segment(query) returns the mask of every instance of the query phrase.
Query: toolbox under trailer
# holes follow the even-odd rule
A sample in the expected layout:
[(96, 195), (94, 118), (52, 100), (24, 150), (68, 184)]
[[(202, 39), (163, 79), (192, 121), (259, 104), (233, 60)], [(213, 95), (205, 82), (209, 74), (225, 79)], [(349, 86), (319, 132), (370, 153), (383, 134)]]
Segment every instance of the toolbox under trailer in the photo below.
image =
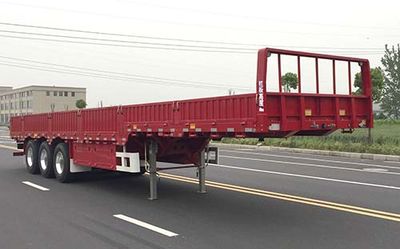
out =
[[(68, 182), (75, 173), (89, 170), (93, 168), (135, 173), (149, 172), (150, 182), (150, 199), (157, 199), (157, 161), (181, 164), (186, 165), (174, 168), (198, 167), (199, 191), (205, 193), (205, 152), (210, 140), (224, 137), (257, 138), (300, 136), (320, 136), (329, 134), (339, 129), (350, 132), (356, 128), (372, 128), (373, 124), (370, 69), (368, 60), (356, 58), (265, 48), (258, 51), (258, 59), (256, 93), (206, 98), (121, 106), (39, 114), (12, 117), (10, 123), (10, 132), (25, 156), (27, 170), (33, 174), (39, 173), (48, 178), (55, 176), (60, 182)], [(282, 84), (282, 56), (289, 56), (297, 60), (298, 89), (296, 93), (284, 92)], [(332, 93), (328, 94), (319, 92), (320, 85), (328, 82), (320, 82), (318, 63), (323, 60), (332, 64)], [(302, 74), (302, 58), (314, 61), (314, 75), (315, 93), (305, 93), (301, 90), (308, 84)], [(339, 62), (347, 66), (348, 94), (337, 94), (337, 73), (336, 66)], [(351, 63), (356, 63), (360, 68), (362, 83), (362, 94), (353, 94), (351, 83)], [(277, 57), (278, 91), (274, 92), (267, 91), (267, 77), (271, 77), (269, 60)]]

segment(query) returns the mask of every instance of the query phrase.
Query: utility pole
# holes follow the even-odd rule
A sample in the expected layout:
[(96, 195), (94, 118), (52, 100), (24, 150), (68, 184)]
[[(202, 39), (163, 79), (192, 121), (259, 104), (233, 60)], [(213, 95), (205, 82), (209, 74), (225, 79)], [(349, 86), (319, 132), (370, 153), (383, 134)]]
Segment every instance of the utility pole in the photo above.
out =
[(371, 144), (373, 143), (372, 134), (372, 129), (370, 128), (368, 128), (368, 143)]

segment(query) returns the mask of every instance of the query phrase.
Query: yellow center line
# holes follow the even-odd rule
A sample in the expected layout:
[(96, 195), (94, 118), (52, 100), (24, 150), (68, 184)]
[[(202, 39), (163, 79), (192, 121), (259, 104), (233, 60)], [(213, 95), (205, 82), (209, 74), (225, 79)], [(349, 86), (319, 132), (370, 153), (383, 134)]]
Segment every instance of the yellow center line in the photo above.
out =
[[(297, 196), (285, 194), (257, 189), (228, 184), (210, 181), (206, 181), (206, 185), (211, 187), (243, 193), (259, 196), (282, 200), (325, 208), (330, 209), (351, 213), (377, 218), (398, 222), (400, 222), (400, 214), (393, 213), (376, 210), (360, 207), (338, 203)], [(198, 180), (194, 178), (185, 177), (181, 176), (163, 173), (159, 175), (165, 178), (188, 183), (197, 184)]]
[[(206, 183), (216, 184), (219, 185), (227, 187), (234, 188), (262, 193), (267, 194), (277, 195), (278, 196), (285, 197), (302, 200), (316, 202), (324, 204), (337, 206), (347, 208), (356, 209), (361, 211), (372, 212), (379, 214), (394, 216), (400, 218), (400, 214), (391, 213), (382, 211), (376, 210), (360, 207), (349, 205), (332, 202), (315, 199), (298, 196), (269, 191), (258, 189), (229, 184), (217, 182), (210, 181), (206, 181)], [(182, 176), (174, 175), (163, 173), (159, 174), (169, 176), (176, 177), (184, 179), (193, 180), (197, 181), (197, 179)]]

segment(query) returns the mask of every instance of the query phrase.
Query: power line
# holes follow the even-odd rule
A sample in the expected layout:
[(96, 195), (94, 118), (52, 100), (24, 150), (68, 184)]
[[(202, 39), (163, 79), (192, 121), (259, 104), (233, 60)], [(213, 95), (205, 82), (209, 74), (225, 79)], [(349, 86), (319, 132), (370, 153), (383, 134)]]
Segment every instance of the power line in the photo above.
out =
[[(110, 43), (85, 42), (84, 41), (62, 40), (44, 38), (30, 37), (6, 35), (0, 35), (0, 37), (19, 39), (32, 40), (45, 41), (52, 42), (65, 43), (82, 44), (89, 45), (110, 46), (114, 47), (135, 48), (153, 49), (160, 50), (180, 51), (195, 52), (221, 53), (234, 54), (249, 54), (254, 55), (256, 51), (252, 52), (248, 51), (224, 50), (199, 49), (190, 49), (170, 47), (152, 46), (130, 45)], [(384, 52), (374, 51), (349, 51), (334, 51), (334, 53), (340, 53), (352, 55), (382, 54)], [(318, 50), (313, 52), (328, 53), (332, 53), (333, 51), (320, 51)]]
[[(61, 70), (51, 69), (41, 68), (33, 66), (28, 66), (28, 65), (13, 63), (15, 64), (0, 62), (0, 65), (15, 67), (20, 68), (36, 70), (48, 72), (52, 72), (66, 74), (82, 76), (86, 76), (95, 78), (108, 79), (121, 81), (125, 81), (131, 80), (140, 81), (140, 83), (158, 85), (162, 85), (169, 84), (172, 82), (167, 82), (151, 81), (144, 79), (137, 79), (118, 77), (114, 77), (103, 75), (99, 75), (81, 72), (75, 72), (72, 70)], [(188, 85), (180, 84), (180, 86), (191, 87), (196, 87), (203, 88), (202, 86), (194, 85)]]
[[(0, 61), (0, 65), (28, 69), (50, 72), (61, 73), (66, 74), (83, 76), (106, 79), (109, 79), (121, 81), (138, 81), (145, 84), (151, 84), (162, 85), (171, 84), (179, 86), (189, 87), (206, 88), (216, 88), (225, 89), (234, 87), (236, 89), (249, 90), (250, 88), (228, 85), (218, 85), (209, 83), (192, 81), (188, 81), (173, 79), (132, 74), (101, 70), (89, 68), (72, 66), (68, 65), (52, 63), (43, 62), (34, 60), (23, 59), (12, 57), (4, 56), (0, 56), (0, 58), (11, 60), (22, 61), (30, 63), (53, 66), (54, 67), (46, 67), (35, 65), (23, 63), (19, 63), (6, 61)], [(56, 67), (62, 67), (60, 68), (53, 68)]]
[[(45, 68), (41, 66), (33, 65), (22, 63), (8, 62), (0, 61), (0, 65), (29, 69), (37, 70), (41, 71), (52, 72), (67, 74), (75, 75), (92, 77), (99, 78), (116, 80), (121, 81), (127, 81), (131, 80), (142, 83), (146, 84), (161, 85), (165, 86), (166, 84), (170, 85), (174, 85), (186, 87), (206, 88), (209, 89), (210, 87), (214, 88), (227, 89), (227, 87), (234, 87), (232, 86), (222, 85), (206, 84), (208, 85), (190, 82), (186, 83), (181, 82), (173, 82), (165, 80), (150, 79), (134, 77), (129, 77), (123, 76), (102, 74), (90, 72), (86, 72), (81, 70), (61, 69), (57, 68)], [(249, 90), (250, 88), (239, 87), (235, 87), (235, 89)]]
[[(124, 16), (114, 15), (106, 13), (98, 13), (94, 12), (77, 10), (61, 8), (45, 6), (41, 5), (34, 5), (18, 3), (6, 2), (0, 2), (0, 4), (13, 5), (26, 7), (43, 9), (52, 10), (75, 13), (86, 15), (90, 15), (107, 17), (123, 19), (134, 19), (134, 20), (158, 22), (159, 23), (176, 25), (195, 26), (210, 28), (219, 29), (241, 30), (254, 31), (269, 32), (282, 33), (294, 35), (301, 35), (332, 36), (332, 33), (323, 33), (317, 32), (319, 33), (294, 32), (290, 32), (279, 30), (270, 30), (250, 28), (233, 27), (225, 26), (220, 26), (200, 24), (190, 24), (179, 22), (174, 22), (170, 21), (153, 19), (149, 18), (141, 18), (129, 16)], [(356, 36), (357, 34), (352, 33), (350, 34), (334, 34), (337, 36)], [(388, 35), (382, 35), (386, 37)], [(399, 37), (396, 34), (395, 37)]]
[[(155, 46), (179, 47), (187, 48), (202, 49), (222, 49), (222, 51), (227, 50), (243, 51), (256, 53), (255, 52), (258, 50), (254, 49), (239, 48), (231, 47), (221, 47), (203, 46), (187, 45), (179, 44), (157, 43), (140, 42), (134, 41), (120, 40), (110, 39), (96, 38), (76, 36), (71, 36), (51, 34), (38, 33), (34, 32), (10, 31), (12, 30), (1, 30), (0, 28), (0, 32), (7, 33), (27, 35), (43, 36), (47, 37), (66, 38), (70, 39), (87, 40), (102, 41), (109, 42), (122, 43), (126, 44), (127, 43), (148, 45)], [(372, 52), (374, 51), (359, 49), (361, 50), (356, 50), (350, 51), (351, 50), (338, 51), (334, 52), (364, 52), (362, 51)], [(375, 51), (379, 53), (379, 50)]]
[(44, 41), (55, 42), (67, 43), (82, 44), (90, 45), (109, 46), (115, 47), (136, 48), (154, 49), (161, 50), (179, 51), (198, 52), (204, 52), (217, 53), (240, 54), (254, 54), (254, 52), (239, 51), (229, 50), (221, 50), (199, 49), (187, 49), (183, 48), (163, 47), (150, 46), (132, 45), (117, 44), (107, 43), (86, 42), (82, 41), (62, 40), (44, 38), (30, 37), (15, 36), (9, 35), (0, 35), (0, 37), (19, 39), (32, 40)]
[(119, 75), (151, 80), (158, 80), (172, 82), (190, 83), (205, 87), (225, 87), (223, 88), (229, 87), (237, 89), (251, 89), (249, 88), (245, 88), (240, 86), (230, 85), (222, 85), (218, 84), (199, 81), (195, 81), (175, 79), (166, 78), (160, 77), (148, 76), (144, 75), (134, 74), (119, 72), (89, 68), (85, 67), (80, 67), (62, 64), (51, 63), (34, 60), (17, 58), (16, 57), (2, 56), (0, 54), (0, 58), (2, 58), (6, 59), (26, 62), (39, 64), (43, 65), (47, 65), (59, 67), (63, 67), (68, 69), (72, 69), (71, 68), (83, 71), (88, 71), (104, 73), (111, 74)]
[(58, 31), (73, 32), (100, 35), (115, 36), (126, 37), (146, 39), (160, 40), (164, 40), (184, 42), (199, 43), (222, 44), (228, 45), (255, 46), (264, 46), (266, 45), (257, 44), (239, 43), (231, 42), (213, 41), (197, 40), (187, 39), (175, 38), (159, 37), (139, 35), (126, 34), (106, 32), (96, 31), (83, 30), (77, 29), (73, 29), (61, 28), (45, 26), (31, 25), (12, 23), (4, 22), (0, 22), (0, 25), (23, 27), (39, 29), (44, 29)]
[[(117, 80), (127, 81), (128, 80), (143, 81), (147, 84), (163, 85), (168, 84), (172, 84), (171, 82), (158, 80), (153, 80), (138, 78), (126, 77), (116, 76), (112, 76), (101, 74), (92, 73), (88, 72), (84, 72), (75, 70), (57, 69), (51, 68), (44, 68), (39, 66), (20, 63), (12, 63), (14, 64), (6, 63), (0, 61), (0, 64), (3, 65), (12, 66), (22, 68), (33, 69), (43, 71), (62, 73), (76, 75), (93, 77), (98, 78), (110, 79)], [(180, 86), (191, 87), (197, 87), (201, 88), (205, 87), (209, 88), (211, 86), (204, 86), (192, 84), (174, 83), (175, 84)], [(226, 88), (224, 87), (220, 87), (224, 89)], [(215, 87), (219, 87), (217, 86), (212, 86)]]
[(76, 29), (63, 28), (44, 26), (34, 25), (30, 25), (14, 23), (4, 22), (0, 22), (0, 25), (12, 26), (29, 28), (40, 29), (69, 32), (83, 33), (97, 35), (117, 36), (124, 37), (138, 38), (145, 39), (164, 40), (185, 42), (198, 43), (222, 44), (229, 45), (245, 46), (268, 47), (296, 48), (319, 49), (329, 49), (334, 50), (338, 49), (347, 50), (361, 49), (366, 50), (378, 50), (382, 48), (348, 48), (340, 47), (302, 46), (296, 46), (274, 45), (261, 44), (247, 43), (239, 43), (229, 42), (215, 41), (195, 40), (175, 38), (170, 38), (150, 36), (136, 35), (129, 34), (115, 33), (95, 31)]
[(0, 32), (6, 33), (19, 34), (27, 35), (44, 36), (54, 37), (61, 38), (65, 38), (85, 40), (90, 40), (106, 42), (125, 43), (140, 44), (144, 45), (161, 46), (166, 46), (190, 48), (200, 49), (213, 49), (230, 50), (253, 51), (257, 51), (254, 49), (242, 48), (230, 47), (208, 46), (201, 46), (191, 45), (177, 44), (161, 43), (141, 42), (137, 41), (119, 40), (111, 39), (97, 38), (77, 36), (72, 36), (43, 33), (29, 32), (18, 31), (6, 30), (0, 30)]
[[(186, 45), (176, 44), (146, 43), (144, 44), (149, 44), (151, 46), (135, 45), (131, 45), (111, 43), (86, 42), (84, 41), (62, 40), (53, 39), (22, 36), (0, 35), (0, 37), (12, 38), (17, 39), (34, 40), (54, 42), (69, 43), (80, 44), (105, 46), (122, 47), (139, 48), (165, 50), (178, 51), (203, 52), (221, 53), (244, 54), (255, 54), (255, 52), (247, 51), (242, 51), (236, 48), (220, 47), (213, 47), (201, 46), (197, 46), (198, 49), (193, 48), (193, 49), (177, 47), (163, 47), (167, 45), (172, 46), (184, 46)], [(36, 33), (28, 32), (24, 32), (4, 30), (0, 30), (0, 32), (5, 32), (22, 34), (37, 35), (55, 37), (73, 39), (84, 39), (88, 40), (118, 42), (122, 42), (129, 43), (127, 42), (137, 43), (132, 41), (124, 41), (120, 40), (104, 39), (84, 37), (69, 36), (49, 34)], [(339, 53), (351, 55), (378, 55), (383, 53), (383, 51), (355, 50), (351, 51), (347, 50), (340, 51), (336, 50), (335, 53)], [(326, 53), (330, 53), (334, 51), (323, 51), (319, 50), (313, 52)], [(187, 46), (190, 47), (197, 47), (195, 46)]]

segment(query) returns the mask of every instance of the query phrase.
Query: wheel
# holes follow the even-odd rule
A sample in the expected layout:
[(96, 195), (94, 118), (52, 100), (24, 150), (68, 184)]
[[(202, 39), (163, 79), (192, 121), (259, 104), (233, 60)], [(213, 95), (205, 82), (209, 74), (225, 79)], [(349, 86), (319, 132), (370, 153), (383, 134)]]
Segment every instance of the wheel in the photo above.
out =
[(53, 160), (53, 147), (49, 145), (45, 140), (44, 142), (42, 142), (39, 148), (39, 154), (38, 152), (39, 158), (39, 167), (41, 175), (45, 177), (46, 178), (50, 178), (54, 177)]
[(27, 171), (31, 174), (35, 174), (39, 173), (38, 155), (39, 145), (37, 141), (31, 140), (27, 142), (25, 149), (25, 160)]
[(71, 181), (72, 177), (72, 173), (70, 171), (70, 161), (69, 154), (68, 145), (64, 143), (60, 143), (55, 147), (53, 157), (53, 167), (55, 176), (57, 180), (63, 183), (65, 183)]

